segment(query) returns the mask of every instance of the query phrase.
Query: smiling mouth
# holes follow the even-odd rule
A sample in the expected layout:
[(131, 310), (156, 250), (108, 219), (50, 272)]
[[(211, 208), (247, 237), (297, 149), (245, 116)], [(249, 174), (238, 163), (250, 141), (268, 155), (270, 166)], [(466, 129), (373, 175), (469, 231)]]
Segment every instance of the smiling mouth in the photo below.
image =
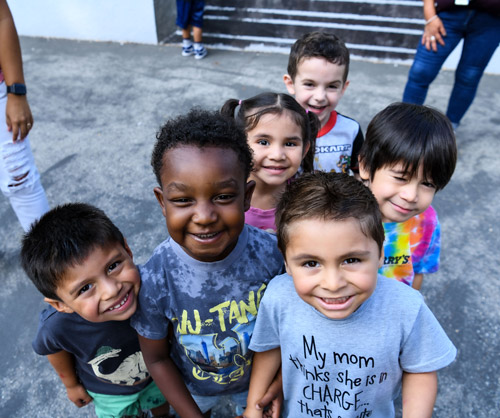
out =
[(339, 305), (343, 304), (348, 301), (351, 297), (352, 296), (345, 296), (347, 297), (333, 298), (319, 298), (327, 304), (335, 305)]
[(287, 167), (279, 167), (269, 166), (265, 166), (262, 168), (269, 170), (279, 171), (283, 171), (287, 169)]
[(121, 301), (116, 305), (112, 307), (108, 308), (107, 312), (108, 311), (112, 311), (116, 309), (118, 309), (124, 305), (127, 301), (129, 297), (130, 293), (130, 290)]
[(204, 240), (213, 238), (219, 234), (219, 232), (213, 232), (215, 233), (197, 234), (192, 234), (195, 236), (200, 239), (202, 239)]
[(309, 110), (320, 112), (324, 110), (327, 106), (326, 105), (324, 106), (317, 106), (309, 105), (307, 106), (311, 109)]

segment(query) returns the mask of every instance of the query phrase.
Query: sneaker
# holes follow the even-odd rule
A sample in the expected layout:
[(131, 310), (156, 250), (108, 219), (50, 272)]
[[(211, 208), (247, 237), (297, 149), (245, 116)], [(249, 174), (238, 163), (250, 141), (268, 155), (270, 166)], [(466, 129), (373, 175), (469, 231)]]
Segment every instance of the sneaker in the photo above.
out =
[(193, 44), (190, 44), (190, 45), (182, 47), (182, 56), (190, 56), (194, 54), (195, 53), (194, 49)]
[(207, 54), (208, 53), (206, 48), (203, 46), (199, 49), (194, 49), (195, 59), (203, 59)]

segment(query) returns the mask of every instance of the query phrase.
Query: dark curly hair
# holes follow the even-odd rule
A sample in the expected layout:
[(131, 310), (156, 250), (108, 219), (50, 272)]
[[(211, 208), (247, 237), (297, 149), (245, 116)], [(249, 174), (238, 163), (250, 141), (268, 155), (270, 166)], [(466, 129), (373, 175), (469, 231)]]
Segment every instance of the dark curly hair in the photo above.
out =
[(343, 77), (344, 84), (348, 77), (350, 58), (348, 49), (342, 40), (337, 36), (330, 33), (319, 31), (315, 31), (304, 35), (295, 42), (292, 47), (290, 52), (287, 70), (290, 77), (294, 80), (298, 71), (298, 67), (302, 60), (315, 57), (319, 58), (323, 58), (334, 64), (341, 65), (345, 65), (345, 69)]
[[(289, 240), (288, 227), (294, 222), (309, 219), (318, 219), (328, 221), (342, 221), (353, 217), (359, 222), (361, 229), (365, 236), (373, 239), (377, 243), (381, 255), (384, 241), (384, 230), (381, 215), (377, 201), (370, 190), (361, 182), (345, 173), (327, 172), (318, 171), (314, 173), (306, 173), (288, 185), (279, 202), (276, 211), (277, 239), (279, 248), (284, 257), (286, 257), (286, 248)], [(336, 237), (337, 240), (342, 240), (342, 237)]]
[(164, 156), (166, 152), (177, 147), (190, 146), (201, 148), (211, 147), (231, 150), (235, 152), (240, 163), (246, 179), (249, 175), (253, 167), (251, 151), (246, 140), (246, 135), (242, 128), (238, 127), (234, 120), (217, 112), (193, 109), (188, 114), (179, 116), (166, 122), (156, 136), (157, 140), (154, 147), (151, 159), (151, 164), (159, 185), (161, 186), (161, 173), (163, 165)]

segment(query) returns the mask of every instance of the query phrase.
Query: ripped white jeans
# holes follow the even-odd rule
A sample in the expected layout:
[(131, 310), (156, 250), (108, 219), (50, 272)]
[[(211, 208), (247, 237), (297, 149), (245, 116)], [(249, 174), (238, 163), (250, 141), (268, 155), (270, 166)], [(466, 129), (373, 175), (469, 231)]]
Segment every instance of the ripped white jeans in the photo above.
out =
[(12, 133), (7, 130), (5, 110), (6, 108), (7, 98), (5, 82), (1, 82), (0, 87), (0, 187), (2, 192), (10, 201), (12, 207), (17, 216), (20, 223), (24, 230), (28, 232), (30, 225), (50, 209), (40, 180), (40, 176), (35, 164), (28, 137), (21, 141), (12, 142)]

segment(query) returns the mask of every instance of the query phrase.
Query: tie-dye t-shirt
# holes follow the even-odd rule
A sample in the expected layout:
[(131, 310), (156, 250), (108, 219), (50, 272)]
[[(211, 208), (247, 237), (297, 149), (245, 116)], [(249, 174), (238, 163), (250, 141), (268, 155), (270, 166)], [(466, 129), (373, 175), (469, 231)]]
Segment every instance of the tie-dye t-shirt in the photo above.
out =
[(171, 322), (174, 333), (171, 340), (171, 357), (181, 372), (183, 379), (191, 393), (208, 396), (243, 392), (248, 390), (252, 353), (248, 348), (261, 298), (270, 280), (284, 271), (284, 262), (273, 235), (246, 224), (236, 246), (228, 256), (222, 260), (213, 262), (201, 262), (190, 257), (171, 237), (156, 248), (151, 258), (140, 268), (142, 284), (139, 294), (139, 307), (131, 320), (132, 326), (145, 338), (158, 340), (166, 337)]
[(430, 206), (427, 210), (405, 222), (399, 223), (384, 223), (385, 238), (384, 247), (384, 264), (379, 271), (382, 275), (390, 278), (394, 278), (411, 286), (416, 273), (420, 273), (424, 274), (436, 272), (439, 268), (440, 246), (440, 226), (436, 211)]

